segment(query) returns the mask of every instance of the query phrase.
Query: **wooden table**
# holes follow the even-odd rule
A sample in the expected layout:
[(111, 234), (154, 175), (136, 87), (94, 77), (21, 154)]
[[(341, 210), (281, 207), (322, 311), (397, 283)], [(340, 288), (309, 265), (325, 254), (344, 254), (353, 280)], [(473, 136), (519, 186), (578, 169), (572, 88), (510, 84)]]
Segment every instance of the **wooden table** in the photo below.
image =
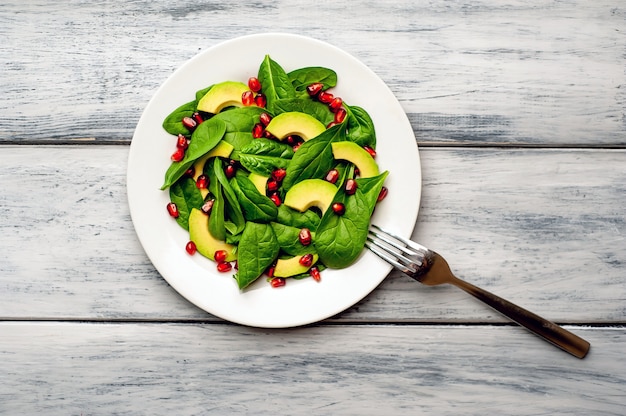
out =
[[(626, 74), (626, 7), (622, 2), (573, 0), (566, 2), (440, 1), (338, 2), (271, 1), (189, 2), (150, 1), (58, 2), (4, 0), (0, 6), (0, 190), (0, 413), (8, 415), (215, 414), (424, 414), (623, 415), (626, 408), (626, 222)], [(458, 275), (560, 324), (592, 342), (591, 353), (581, 361), (549, 345), (453, 287), (427, 288), (395, 272), (363, 301), (335, 317), (308, 327), (278, 330), (258, 329), (227, 323), (195, 307), (171, 289), (149, 261), (134, 232), (126, 196), (126, 170), (129, 145), (140, 114), (156, 89), (178, 66), (201, 51), (229, 38), (260, 32), (283, 32), (307, 35), (334, 44), (363, 61), (386, 82), (401, 103), (415, 129), (423, 171), (423, 197), (413, 238), (445, 255)]]

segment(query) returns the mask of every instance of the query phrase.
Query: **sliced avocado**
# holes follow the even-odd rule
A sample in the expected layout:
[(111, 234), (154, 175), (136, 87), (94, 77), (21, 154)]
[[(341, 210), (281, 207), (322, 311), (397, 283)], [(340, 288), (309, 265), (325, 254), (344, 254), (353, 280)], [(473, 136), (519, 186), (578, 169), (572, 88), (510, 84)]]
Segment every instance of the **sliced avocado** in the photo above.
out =
[(192, 208), (189, 217), (189, 228), (190, 240), (196, 244), (197, 250), (199, 253), (212, 260), (215, 260), (214, 256), (216, 251), (221, 250), (226, 251), (227, 255), (225, 261), (231, 261), (236, 260), (237, 257), (235, 251), (236, 247), (223, 241), (217, 239), (210, 234), (208, 225), (209, 221), (209, 216), (196, 208)]
[(373, 157), (364, 149), (355, 142), (345, 141), (331, 143), (334, 159), (346, 160), (354, 164), (359, 169), (360, 175), (363, 178), (373, 177), (379, 175), (379, 168)]
[(224, 108), (232, 106), (241, 107), (243, 106), (242, 99), (242, 94), (249, 90), (248, 86), (240, 82), (230, 81), (226, 81), (214, 85), (199, 101), (197, 105), (197, 110), (209, 113), (216, 114), (220, 112)]
[[(232, 145), (222, 140), (211, 150), (201, 157), (195, 161), (193, 165), (194, 173), (193, 178), (195, 182), (201, 174), (202, 175), (206, 161), (213, 157), (221, 157), (225, 158), (229, 157), (232, 152), (234, 148)], [(201, 189), (200, 190), (203, 198), (205, 198), (209, 191), (205, 188)]]
[(261, 195), (266, 195), (266, 188), (269, 177), (258, 174), (251, 172), (248, 177), (250, 180), (255, 186)]
[(276, 137), (281, 140), (291, 135), (295, 135), (299, 136), (305, 141), (314, 138), (326, 130), (325, 125), (311, 115), (300, 112), (285, 112), (274, 117), (266, 127), (266, 131), (267, 131)]
[(285, 195), (284, 204), (289, 207), (297, 210), (303, 212), (312, 207), (317, 207), (324, 213), (333, 201), (334, 197), (338, 190), (336, 186), (329, 182), (321, 179), (306, 179), (297, 183), (290, 188)]
[(309, 270), (312, 265), (316, 264), (318, 260), (319, 256), (317, 254), (313, 254), (313, 260), (311, 266), (303, 266), (300, 262), (299, 262), (302, 256), (296, 256), (286, 259), (277, 259), (276, 266), (274, 272), (274, 277), (287, 277), (294, 276), (305, 273)]

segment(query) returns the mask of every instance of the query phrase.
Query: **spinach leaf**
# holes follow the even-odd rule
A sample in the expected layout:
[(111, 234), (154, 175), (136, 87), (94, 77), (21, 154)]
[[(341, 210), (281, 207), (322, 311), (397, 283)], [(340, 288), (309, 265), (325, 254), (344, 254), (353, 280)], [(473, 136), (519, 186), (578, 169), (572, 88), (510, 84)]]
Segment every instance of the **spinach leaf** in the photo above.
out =
[(238, 272), (234, 276), (238, 284), (239, 289), (244, 289), (259, 277), (274, 261), (277, 257), (279, 252), (279, 246), (276, 237), (272, 228), (269, 224), (261, 224), (250, 221), (247, 222), (239, 243), (238, 254)]
[(274, 113), (277, 115), (284, 112), (302, 112), (310, 115), (314, 117), (325, 125), (327, 125), (334, 120), (334, 114), (329, 110), (328, 105), (322, 103), (318, 101), (314, 101), (310, 99), (296, 98), (289, 99), (279, 99), (274, 104)]
[(209, 192), (214, 196), (214, 201), (209, 218), (209, 231), (216, 239), (225, 241), (227, 235), (225, 221), (225, 202), (221, 184), (215, 174), (215, 169), (204, 169), (209, 178)]
[(270, 112), (274, 112), (274, 104), (277, 100), (287, 98), (295, 98), (295, 90), (288, 76), (282, 67), (276, 62), (271, 59), (269, 55), (266, 55), (260, 66), (258, 73), (258, 77), (263, 88), (263, 92), (267, 99), (267, 108)]
[(276, 222), (272, 222), (271, 225), (277, 238), (278, 243), (282, 251), (292, 256), (301, 255), (308, 253), (315, 254), (317, 253), (313, 245), (305, 246), (299, 241), (299, 234), (302, 229), (282, 224)]
[(344, 204), (346, 209), (344, 215), (337, 215), (331, 210), (326, 211), (316, 232), (314, 243), (322, 262), (330, 268), (343, 268), (353, 263), (362, 251), (366, 240), (371, 216), (375, 207), (379, 193), (388, 172), (386, 171), (375, 177), (357, 179), (357, 189), (355, 195), (349, 196), (343, 192), (338, 192), (333, 202), (340, 202)]
[(289, 145), (271, 140), (261, 138), (252, 141), (242, 149), (239, 155), (240, 164), (248, 170), (264, 176), (270, 176), (272, 172), (277, 168), (287, 168), (289, 164), (289, 160), (293, 157), (294, 153), (293, 148)]
[(196, 102), (196, 108), (197, 106), (197, 102), (201, 100), (200, 99), (204, 97), (204, 95), (214, 86), (212, 85), (197, 91), (195, 94)]
[(278, 207), (278, 213), (276, 218), (276, 222), (286, 225), (299, 228), (308, 228), (313, 232), (316, 230), (320, 222), (320, 216), (311, 210), (308, 210), (303, 213), (288, 207), (282, 204)]
[(224, 141), (232, 145), (234, 149), (230, 156), (231, 159), (235, 160), (239, 160), (240, 149), (244, 147), (254, 140), (251, 132), (227, 132), (224, 136)]
[(163, 190), (170, 186), (183, 175), (192, 164), (199, 158), (215, 147), (224, 135), (226, 127), (225, 123), (219, 119), (213, 117), (199, 125), (193, 133), (191, 141), (183, 159), (179, 162), (172, 163), (166, 172), (164, 183), (161, 188)]
[(305, 67), (293, 71), (287, 74), (291, 82), (295, 89), (297, 96), (307, 98), (308, 94), (305, 88), (310, 84), (319, 82), (323, 84), (325, 89), (334, 87), (337, 83), (337, 73), (331, 69), (322, 67)]
[(222, 111), (211, 118), (210, 120), (216, 119), (225, 123), (226, 127), (225, 129), (226, 133), (241, 132), (251, 133), (255, 124), (259, 122), (259, 115), (267, 110), (260, 107), (252, 106), (247, 107), (238, 107)]
[(362, 146), (369, 146), (375, 149), (376, 145), (376, 136), (373, 122), (368, 113), (360, 107), (356, 106), (349, 106), (344, 103), (347, 113), (347, 139), (353, 141)]
[(200, 209), (202, 207), (204, 200), (192, 177), (184, 176), (169, 188), (170, 200), (176, 204), (180, 215), (176, 219), (177, 223), (182, 227), (187, 230), (189, 229), (188, 220), (192, 208)]
[(241, 233), (245, 226), (245, 221), (241, 207), (233, 189), (224, 172), (222, 162), (219, 158), (214, 158), (214, 173), (222, 188), (223, 194), (227, 203), (224, 205), (226, 217), (230, 219), (230, 222), (225, 220), (225, 226), (230, 233), (234, 235)]
[(332, 142), (345, 140), (346, 128), (344, 123), (334, 126), (328, 129), (316, 137), (303, 143), (295, 153), (287, 169), (287, 173), (283, 183), (283, 188), (287, 190), (296, 183), (305, 179), (318, 178), (323, 178), (333, 166), (334, 161), (331, 144)]
[(196, 101), (192, 101), (182, 105), (176, 109), (165, 118), (162, 125), (165, 130), (169, 133), (175, 135), (181, 134), (187, 136), (188, 136), (192, 133), (182, 124), (182, 119), (185, 117), (191, 117), (196, 109)]
[(277, 217), (278, 209), (272, 200), (266, 196), (259, 193), (252, 181), (248, 177), (243, 174), (238, 174), (232, 181), (232, 186), (243, 211), (243, 214), (246, 220), (251, 221), (268, 222), (273, 220)]

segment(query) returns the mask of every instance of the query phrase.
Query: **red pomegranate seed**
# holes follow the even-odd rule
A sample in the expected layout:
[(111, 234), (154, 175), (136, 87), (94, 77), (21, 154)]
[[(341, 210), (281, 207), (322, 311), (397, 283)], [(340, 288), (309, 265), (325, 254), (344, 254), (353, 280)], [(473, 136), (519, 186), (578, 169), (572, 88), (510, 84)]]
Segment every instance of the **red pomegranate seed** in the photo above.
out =
[(276, 277), (270, 280), (270, 282), (271, 286), (274, 288), (285, 286), (286, 282), (287, 281), (283, 278), (279, 277)]
[(271, 179), (267, 181), (267, 190), (271, 192), (274, 192), (278, 190), (279, 186), (279, 185), (278, 181)]
[(328, 105), (330, 110), (333, 112), (335, 112), (340, 109), (343, 104), (343, 102), (341, 98), (339, 97), (335, 97)]
[(276, 206), (280, 206), (282, 202), (279, 196), (275, 193), (271, 195), (270, 198), (274, 203)]
[(254, 102), (254, 94), (252, 91), (248, 90), (249, 91), (245, 91), (242, 95), (242, 104), (245, 106), (251, 106)]
[(193, 112), (192, 118), (196, 121), (197, 125), (201, 124), (204, 120), (201, 114), (197, 112), (195, 112), (194, 114)]
[(376, 157), (376, 151), (371, 147), (366, 145), (366, 146), (362, 147), (374, 158)]
[(181, 148), (177, 148), (175, 152), (171, 155), (171, 160), (175, 162), (179, 162), (183, 159), (185, 154), (185, 150)]
[(193, 255), (197, 252), (197, 248), (195, 243), (192, 241), (190, 241), (187, 243), (185, 248), (188, 253), (188, 254)]
[(388, 194), (388, 188), (387, 188), (383, 186), (378, 196), (377, 201), (378, 202), (382, 201)]
[(172, 202), (169, 202), (167, 205), (167, 210), (170, 216), (174, 218), (178, 218), (179, 216), (180, 215), (176, 204)]
[(308, 228), (302, 228), (299, 233), (299, 237), (298, 235), (299, 240), (302, 245), (306, 246), (310, 245), (312, 241), (312, 237), (311, 232)]
[(295, 137), (291, 135), (289, 135), (285, 140), (287, 144), (292, 145), (294, 145), (297, 141)]
[(337, 202), (332, 204), (332, 209), (334, 213), (341, 216), (342, 215), (345, 213), (345, 206), (343, 203)]
[(252, 136), (255, 138), (260, 138), (264, 136), (264, 128), (263, 124), (259, 123), (256, 123), (253, 128), (252, 131)]
[(234, 165), (230, 164), (224, 168), (224, 172), (227, 178), (229, 179), (235, 176), (236, 172), (236, 168)]
[(312, 265), (313, 261), (313, 254), (308, 253), (308, 254), (303, 255), (299, 260), (299, 262), (302, 266), (306, 267), (310, 267)]
[(331, 169), (327, 174), (325, 178), (325, 180), (333, 184), (335, 184), (337, 181), (339, 177), (339, 171), (336, 169)]
[(261, 84), (257, 77), (250, 77), (248, 81), (248, 87), (254, 92), (259, 92), (261, 89)]
[(318, 95), (322, 90), (323, 88), (323, 84), (321, 83), (312, 83), (306, 87), (307, 92), (309, 96), (314, 97)]
[(188, 177), (189, 176), (193, 177), (195, 173), (195, 168), (192, 166), (190, 166), (185, 173)]
[(208, 188), (209, 183), (209, 179), (207, 175), (202, 174), (202, 175), (199, 176), (196, 181), (196, 187), (199, 189), (204, 189)]
[(260, 121), (263, 126), (267, 126), (270, 122), (272, 118), (271, 115), (265, 112), (264, 112), (260, 114)]
[(329, 129), (334, 126), (338, 124), (340, 124), (335, 121), (333, 121), (329, 123), (326, 127), (326, 129)]
[(321, 91), (317, 96), (318, 100), (323, 103), (325, 104), (329, 104), (334, 98), (333, 94), (326, 91)]
[(296, 144), (292, 146), (293, 151), (296, 152), (303, 143), (304, 142), (297, 142)]
[(273, 179), (278, 182), (282, 182), (286, 175), (286, 171), (284, 168), (281, 168), (274, 170), (271, 175), (272, 179)]
[(353, 179), (348, 179), (345, 184), (345, 191), (347, 195), (352, 195), (356, 192), (357, 186), (357, 182)]
[(338, 123), (342, 123), (345, 119), (347, 115), (347, 110), (346, 112), (345, 108), (341, 107), (335, 113), (334, 118), (334, 122), (340, 124)]
[(180, 134), (179, 134), (177, 138), (177, 140), (176, 144), (177, 148), (185, 150), (188, 148), (189, 143), (187, 139), (184, 135)]
[(265, 273), (270, 279), (274, 277), (275, 267), (273, 264), (272, 266), (268, 267), (268, 268)]
[(193, 118), (189, 117), (184, 117), (182, 120), (182, 122), (183, 126), (189, 130), (192, 130), (196, 128), (197, 124), (197, 123)]
[(227, 256), (227, 252), (224, 250), (216, 250), (214, 254), (214, 260), (219, 263), (221, 263), (225, 262)]
[(210, 214), (211, 211), (214, 204), (214, 200), (213, 199), (209, 199), (202, 205), (201, 210), (206, 214)]
[(224, 273), (230, 271), (232, 268), (232, 264), (228, 262), (221, 262), (217, 264), (217, 268), (218, 272)]
[(267, 99), (265, 95), (260, 93), (255, 96), (254, 101), (257, 107), (265, 108), (267, 104)]
[(321, 275), (319, 269), (315, 266), (313, 266), (309, 271), (309, 273), (314, 280), (319, 282), (321, 279)]

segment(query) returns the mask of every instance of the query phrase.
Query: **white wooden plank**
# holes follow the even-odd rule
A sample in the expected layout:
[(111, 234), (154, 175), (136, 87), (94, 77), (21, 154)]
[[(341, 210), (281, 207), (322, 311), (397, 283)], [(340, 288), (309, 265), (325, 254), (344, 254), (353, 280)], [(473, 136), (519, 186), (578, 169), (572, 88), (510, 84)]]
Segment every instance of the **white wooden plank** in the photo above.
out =
[(204, 49), (237, 36), (263, 32), (287, 32), (311, 36), (337, 45), (363, 61), (385, 80), (408, 113), (420, 142), (504, 143), (614, 145), (626, 145), (624, 119), (626, 74), (623, 47), (626, 42), (626, 10), (614, 1), (513, 1), (437, 2), (406, 0), (352, 3), (348, 19), (342, 2), (275, 1), (173, 4), (169, 1), (57, 2), (9, 0), (0, 7), (0, 61), (4, 62), (0, 88), (0, 141), (55, 140), (83, 139), (129, 141), (140, 113), (158, 86), (181, 64)]
[[(421, 149), (424, 180), (422, 206), (413, 238), (443, 253), (458, 275), (559, 323), (625, 322), (626, 288), (622, 282), (626, 251), (624, 208), (626, 204), (626, 152), (622, 150), (534, 150), (428, 149)], [(4, 146), (0, 177), (0, 206), (4, 207), (0, 222), (0, 277), (0, 318), (17, 319), (213, 319), (178, 296), (153, 268), (139, 245), (128, 212), (125, 187), (128, 146)], [(395, 272), (368, 298), (338, 317), (337, 321), (398, 322), (505, 322), (500, 316), (453, 287), (426, 288)], [(412, 192), (394, 189), (390, 192)]]
[(17, 322), (0, 324), (0, 372), (3, 376), (3, 386), (0, 390), (0, 412), (4, 414), (124, 414), (128, 415), (193, 414), (338, 414), (393, 415), (438, 414), (472, 415), (495, 414), (536, 415), (558, 414), (581, 415), (622, 415), (625, 406), (626, 358), (622, 351), (626, 336), (623, 328), (576, 329), (594, 345), (587, 358), (579, 360), (514, 327), (387, 326), (321, 326), (282, 331), (266, 331), (228, 325), (162, 324), (85, 324)]

